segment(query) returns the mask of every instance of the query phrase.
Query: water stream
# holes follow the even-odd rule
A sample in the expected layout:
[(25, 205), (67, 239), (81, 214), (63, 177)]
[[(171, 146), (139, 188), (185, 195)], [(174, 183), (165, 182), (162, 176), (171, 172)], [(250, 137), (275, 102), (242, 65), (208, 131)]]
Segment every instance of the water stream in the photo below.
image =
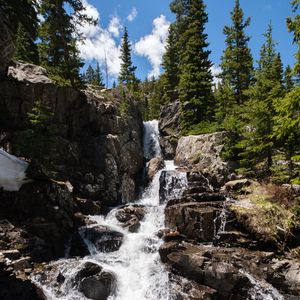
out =
[[(165, 180), (165, 191), (166, 199), (179, 198), (187, 184), (186, 174), (175, 170), (174, 161), (166, 161), (164, 169), (157, 172), (152, 181), (136, 204), (142, 205), (145, 209), (146, 214), (141, 221), (141, 226), (137, 232), (130, 232), (122, 227), (115, 216), (118, 208), (113, 210), (106, 216), (91, 216), (90, 219), (94, 224), (89, 226), (106, 226), (113, 230), (120, 232), (124, 235), (122, 246), (117, 251), (105, 253), (103, 252), (98, 252), (93, 243), (86, 239), (85, 242), (91, 254), (70, 264), (70, 260), (65, 259), (54, 263), (58, 265), (59, 271), (65, 279), (57, 291), (57, 285), (54, 280), (47, 284), (43, 283), (40, 277), (35, 279), (36, 283), (42, 287), (48, 300), (54, 300), (58, 299), (67, 300), (79, 300), (88, 299), (74, 286), (74, 278), (85, 262), (89, 261), (102, 266), (104, 270), (113, 273), (116, 279), (116, 284), (115, 293), (108, 298), (110, 300), (171, 300), (169, 289), (169, 274), (160, 260), (158, 250), (163, 241), (157, 237), (157, 232), (164, 227), (164, 213), (165, 203), (161, 203), (160, 198), (160, 178), (163, 172), (168, 175)], [(159, 145), (158, 122), (156, 121), (144, 122), (145, 133), (144, 136), (144, 152), (145, 158), (148, 162), (151, 158), (161, 154)], [(264, 292), (261, 283), (256, 281), (248, 272), (246, 275), (253, 284), (253, 289), (249, 299), (282, 299), (277, 291), (273, 291), (269, 284)], [(226, 213), (224, 207), (224, 213), (219, 216), (221, 225), (220, 231), (225, 230), (226, 220)], [(219, 233), (215, 228), (215, 234)]]

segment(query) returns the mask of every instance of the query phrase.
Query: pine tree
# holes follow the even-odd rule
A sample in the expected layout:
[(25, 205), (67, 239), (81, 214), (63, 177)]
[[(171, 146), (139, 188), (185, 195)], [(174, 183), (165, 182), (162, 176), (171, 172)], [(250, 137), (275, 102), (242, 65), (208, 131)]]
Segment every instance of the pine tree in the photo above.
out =
[(92, 82), (95, 86), (96, 85), (100, 87), (104, 87), (105, 86), (103, 80), (103, 76), (98, 62), (97, 62), (95, 71), (94, 72), (94, 77)]
[[(63, 82), (65, 84), (70, 84), (73, 86), (77, 86), (81, 84), (80, 74), (79, 73), (80, 69), (83, 65), (83, 63), (79, 56), (79, 52), (76, 43), (82, 38), (77, 29), (79, 24), (80, 25), (84, 23), (96, 23), (93, 19), (84, 14), (85, 9), (81, 0), (57, 0), (54, 4), (52, 0), (42, 0), (40, 7), (41, 7), (40, 11), (45, 20), (41, 25), (40, 30), (40, 37), (41, 41), (39, 45), (40, 58), (43, 66), (47, 68), (52, 78), (59, 82)], [(66, 11), (66, 7), (68, 7), (68, 11)]]
[(85, 74), (84, 78), (86, 83), (88, 84), (92, 84), (93, 81), (95, 77), (95, 72), (92, 66), (90, 65), (89, 65), (85, 73)]
[(121, 57), (121, 68), (118, 79), (120, 85), (125, 84), (131, 87), (137, 82), (137, 80), (135, 76), (135, 72), (136, 68), (137, 67), (133, 66), (131, 55), (131, 45), (129, 41), (128, 32), (127, 28), (125, 26), (124, 36), (123, 34), (121, 49), (121, 54), (120, 59)]
[(169, 30), (169, 35), (167, 41), (166, 47), (166, 51), (163, 57), (163, 61), (162, 66), (165, 71), (162, 78), (165, 92), (163, 97), (166, 103), (178, 98), (178, 90), (180, 70), (179, 61), (180, 63), (179, 56), (179, 49), (177, 41), (178, 41), (178, 34), (175, 28), (175, 24), (171, 24)]
[(260, 53), (260, 58), (258, 62), (258, 68), (255, 74), (255, 78), (256, 82), (254, 86), (249, 89), (249, 95), (250, 99), (246, 106), (245, 115), (247, 125), (245, 126), (243, 134), (244, 138), (241, 144), (243, 151), (241, 154), (242, 163), (252, 169), (260, 162), (266, 162), (262, 169), (264, 171), (269, 174), (272, 163), (272, 157), (274, 146), (274, 140), (272, 135), (273, 129), (273, 120), (275, 113), (274, 100), (283, 96), (282, 75), (282, 65), (280, 56), (275, 49), (275, 43), (272, 36), (272, 27), (270, 24), (265, 35), (266, 41), (262, 47)]
[(183, 133), (188, 133), (192, 127), (201, 122), (210, 118), (214, 109), (213, 105), (212, 88), (212, 79), (211, 68), (212, 64), (209, 58), (210, 51), (206, 49), (208, 47), (207, 36), (204, 31), (208, 18), (203, 0), (189, 0), (188, 13), (186, 17), (187, 28), (180, 37), (180, 44), (185, 45), (185, 49), (180, 55), (180, 68), (181, 70), (179, 86), (179, 97), (181, 104), (181, 129)]
[[(293, 42), (297, 44), (298, 46), (298, 50), (296, 54), (295, 53), (296, 62), (294, 66), (293, 72), (295, 76), (299, 79), (300, 75), (300, 15), (296, 15), (294, 18), (288, 17), (287, 20), (287, 24), (288, 30), (294, 34), (294, 37)], [(300, 0), (292, 0), (291, 3), (293, 11), (293, 13), (297, 11), (300, 4)]]
[[(274, 121), (275, 123), (273, 136), (279, 144), (284, 151), (285, 157), (288, 162), (289, 180), (293, 179), (294, 175), (294, 170), (295, 166), (294, 164), (294, 160), (299, 160), (299, 155), (297, 158), (297, 151), (300, 146), (300, 87), (298, 86), (289, 93), (282, 99), (278, 99), (275, 102), (275, 106), (276, 114), (274, 117)], [(298, 175), (298, 179), (297, 183), (300, 183), (299, 172)]]
[(20, 61), (24, 62), (37, 64), (39, 63), (38, 56), (38, 51), (37, 46), (34, 42), (34, 38), (28, 33), (22, 23), (19, 23), (19, 24), (16, 36), (16, 48), (14, 56), (14, 59)]
[(245, 33), (244, 31), (249, 25), (251, 20), (250, 18), (244, 19), (244, 14), (239, 0), (235, 0), (235, 6), (231, 14), (232, 26), (225, 26), (223, 31), (226, 36), (226, 48), (222, 57), (221, 67), (222, 69), (221, 78), (230, 84), (233, 90), (237, 104), (243, 103), (246, 99), (245, 91), (249, 88), (253, 75), (253, 61), (250, 49), (248, 47), (248, 43), (250, 39)]
[(288, 65), (285, 70), (284, 75), (284, 85), (285, 89), (287, 92), (291, 92), (295, 85), (293, 78), (292, 70), (290, 66)]

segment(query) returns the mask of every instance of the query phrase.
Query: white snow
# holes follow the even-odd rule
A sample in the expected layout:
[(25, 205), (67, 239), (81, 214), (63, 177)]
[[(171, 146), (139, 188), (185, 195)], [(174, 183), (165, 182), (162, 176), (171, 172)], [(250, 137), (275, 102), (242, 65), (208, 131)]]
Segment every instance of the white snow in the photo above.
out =
[(25, 172), (28, 166), (28, 163), (14, 156), (7, 153), (7, 152), (0, 148), (0, 187), (7, 191), (18, 191), (25, 182), (27, 182)]

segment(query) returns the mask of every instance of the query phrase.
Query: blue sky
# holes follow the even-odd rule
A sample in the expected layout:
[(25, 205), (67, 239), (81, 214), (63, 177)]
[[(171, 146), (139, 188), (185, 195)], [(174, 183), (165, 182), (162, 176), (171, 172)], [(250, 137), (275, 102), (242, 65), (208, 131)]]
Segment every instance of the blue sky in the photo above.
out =
[[(80, 46), (83, 58), (89, 63), (93, 64), (98, 60), (103, 69), (106, 61), (109, 70), (110, 82), (117, 78), (120, 62), (118, 58), (119, 54), (119, 48), (124, 26), (128, 26), (129, 36), (133, 46), (133, 61), (137, 68), (137, 76), (142, 79), (150, 75), (158, 76), (160, 71), (159, 67), (164, 48), (169, 23), (174, 20), (174, 16), (169, 10), (169, 0), (153, 0), (149, 1), (139, 0), (83, 0), (87, 8), (87, 13), (99, 19), (98, 27), (84, 26), (83, 31), (88, 38), (86, 44)], [(292, 15), (290, 0), (240, 0), (246, 16), (251, 16), (252, 22), (246, 33), (251, 37), (250, 45), (254, 59), (258, 59), (260, 47), (264, 41), (263, 33), (265, 32), (270, 21), (272, 22), (274, 38), (278, 43), (277, 48), (281, 54), (284, 65), (293, 65), (296, 48), (292, 43), (292, 36), (286, 29), (286, 17)], [(234, 4), (234, 0), (205, 0), (209, 19), (206, 29), (208, 35), (209, 47), (212, 52), (210, 58), (217, 69), (224, 46), (223, 26), (231, 24), (230, 13)]]

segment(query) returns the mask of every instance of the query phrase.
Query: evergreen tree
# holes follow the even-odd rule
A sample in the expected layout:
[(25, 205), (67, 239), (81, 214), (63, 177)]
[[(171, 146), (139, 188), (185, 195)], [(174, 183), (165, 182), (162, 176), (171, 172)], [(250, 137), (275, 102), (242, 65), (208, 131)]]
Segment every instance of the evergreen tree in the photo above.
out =
[(250, 99), (246, 106), (245, 117), (247, 122), (243, 133), (244, 137), (240, 146), (244, 149), (240, 156), (241, 156), (243, 165), (251, 169), (255, 168), (258, 163), (265, 161), (266, 163), (261, 170), (268, 174), (272, 165), (272, 159), (274, 140), (272, 135), (273, 129), (273, 120), (275, 113), (274, 100), (283, 96), (282, 77), (282, 66), (280, 56), (276, 53), (275, 46), (272, 35), (272, 27), (270, 24), (265, 35), (266, 41), (262, 47), (260, 53), (260, 58), (258, 62), (258, 68), (255, 74), (255, 78), (256, 82), (254, 86), (249, 89), (249, 93)]
[(190, 0), (188, 3), (188, 12), (186, 18), (187, 29), (180, 35), (180, 44), (185, 45), (185, 49), (180, 55), (180, 68), (181, 70), (179, 86), (179, 97), (181, 104), (181, 129), (183, 133), (188, 133), (192, 127), (202, 121), (207, 120), (211, 117), (213, 111), (212, 80), (211, 68), (212, 64), (209, 58), (210, 51), (206, 49), (208, 47), (207, 36), (204, 31), (208, 18), (203, 0)]
[(93, 81), (95, 77), (95, 72), (92, 66), (90, 65), (89, 65), (85, 73), (84, 78), (86, 83), (88, 84), (92, 84)]
[[(54, 4), (52, 0), (42, 0), (41, 2), (40, 11), (45, 20), (41, 25), (40, 30), (40, 37), (41, 41), (39, 45), (39, 49), (41, 62), (48, 70), (53, 79), (64, 84), (70, 84), (73, 86), (78, 86), (81, 82), (79, 71), (83, 64), (82, 60), (80, 58), (76, 43), (82, 38), (80, 32), (77, 31), (78, 25), (85, 23), (96, 23), (93, 19), (84, 14), (85, 9), (81, 0), (57, 0)], [(68, 7), (68, 11), (66, 11), (66, 6)]]
[[(295, 55), (296, 61), (293, 72), (295, 76), (299, 79), (300, 75), (300, 15), (297, 14), (294, 18), (289, 17), (288, 19), (287, 17), (287, 25), (289, 32), (292, 32), (294, 36), (293, 42), (297, 44), (298, 46), (298, 50), (296, 54)], [(292, 0), (291, 3), (293, 9), (293, 13), (297, 11), (300, 4), (300, 0)]]
[(288, 65), (285, 70), (284, 75), (284, 85), (285, 89), (287, 92), (291, 92), (294, 87), (295, 84), (294, 83), (292, 71), (291, 67)]
[(97, 62), (95, 71), (94, 72), (94, 77), (92, 83), (100, 87), (104, 87), (105, 86), (103, 80), (103, 76), (98, 62)]
[(249, 38), (244, 31), (250, 25), (250, 18), (244, 19), (244, 14), (239, 0), (235, 0), (235, 6), (231, 14), (232, 26), (225, 26), (223, 31), (226, 36), (226, 48), (222, 57), (221, 67), (222, 69), (221, 78), (229, 83), (229, 84), (233, 90), (237, 104), (243, 103), (246, 99), (245, 90), (249, 89), (253, 74), (253, 61), (250, 49), (248, 47)]
[(118, 81), (119, 79), (119, 84), (125, 84), (131, 87), (137, 82), (137, 80), (135, 76), (135, 72), (136, 68), (137, 67), (133, 66), (131, 55), (131, 45), (129, 41), (128, 32), (127, 28), (125, 26), (124, 36), (123, 34), (121, 49), (121, 57), (120, 55), (121, 61), (121, 69), (120, 71)]
[(164, 89), (165, 90), (164, 95), (164, 99), (166, 103), (170, 102), (178, 97), (178, 90), (180, 70), (179, 62), (180, 62), (179, 58), (178, 35), (175, 28), (175, 24), (171, 24), (169, 30), (169, 35), (167, 41), (166, 47), (166, 51), (163, 57), (163, 61), (162, 66), (165, 72), (162, 77)]
[[(299, 160), (299, 154), (297, 158), (297, 151), (300, 146), (300, 87), (298, 86), (289, 93), (282, 99), (275, 100), (275, 106), (276, 114), (274, 118), (275, 123), (273, 136), (277, 141), (281, 147), (284, 151), (285, 157), (288, 162), (289, 172), (289, 180), (293, 179), (294, 175), (294, 160)], [(298, 175), (298, 180), (296, 183), (300, 183), (299, 172)]]
[(16, 36), (16, 48), (14, 56), (14, 59), (17, 60), (24, 62), (37, 64), (39, 63), (38, 56), (38, 51), (37, 46), (34, 41), (34, 39), (26, 30), (22, 23), (19, 23), (19, 24)]

